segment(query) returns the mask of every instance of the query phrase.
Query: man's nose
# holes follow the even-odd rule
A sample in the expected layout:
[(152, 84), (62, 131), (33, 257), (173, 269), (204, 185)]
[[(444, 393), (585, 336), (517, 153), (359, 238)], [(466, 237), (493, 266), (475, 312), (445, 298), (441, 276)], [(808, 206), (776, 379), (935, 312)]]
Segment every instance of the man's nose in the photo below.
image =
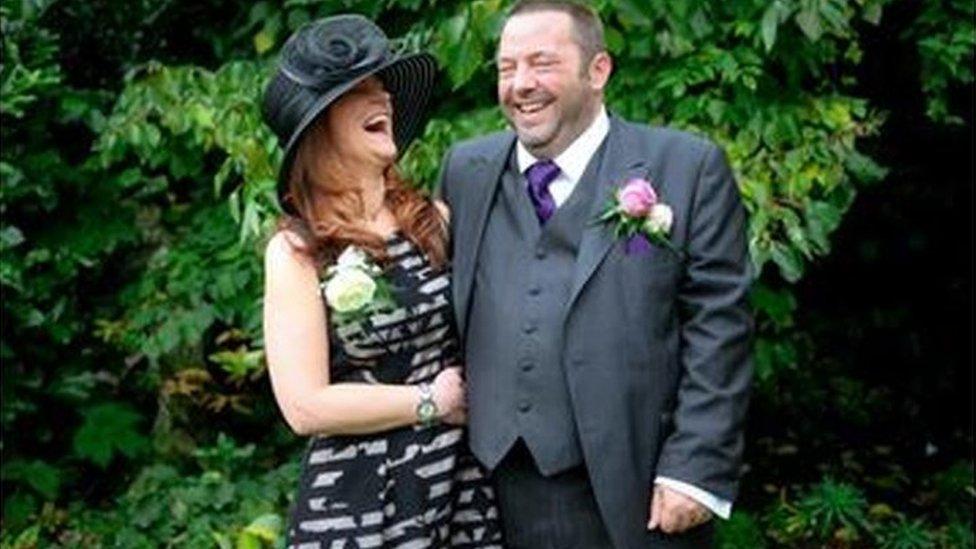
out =
[(516, 68), (513, 78), (513, 90), (518, 94), (533, 90), (536, 86), (537, 83), (535, 75), (531, 68), (525, 65), (519, 65)]

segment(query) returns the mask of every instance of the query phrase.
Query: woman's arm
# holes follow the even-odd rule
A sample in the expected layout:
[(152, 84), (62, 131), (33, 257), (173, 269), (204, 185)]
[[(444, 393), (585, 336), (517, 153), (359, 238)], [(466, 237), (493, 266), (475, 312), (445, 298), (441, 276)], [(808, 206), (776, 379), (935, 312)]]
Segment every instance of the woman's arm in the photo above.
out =
[[(286, 232), (279, 232), (269, 242), (265, 256), (264, 334), (267, 361), (274, 395), (286, 421), (296, 434), (360, 434), (377, 432), (413, 424), (417, 421), (416, 408), (420, 400), (419, 388), (412, 385), (387, 385), (356, 383), (329, 384), (329, 355), (326, 310), (320, 293), (316, 267), (312, 261), (290, 243)], [(442, 417), (453, 419), (459, 407), (463, 407), (463, 384), (457, 371), (448, 368), (433, 382), (434, 398)]]

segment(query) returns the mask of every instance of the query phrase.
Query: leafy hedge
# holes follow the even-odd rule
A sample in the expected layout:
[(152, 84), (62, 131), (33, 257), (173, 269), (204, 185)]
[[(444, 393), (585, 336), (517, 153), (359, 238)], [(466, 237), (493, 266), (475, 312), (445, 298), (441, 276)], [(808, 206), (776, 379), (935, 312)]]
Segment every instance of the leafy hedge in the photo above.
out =
[[(493, 51), (506, 3), (499, 0), (290, 0), (284, 3), (107, 2), (105, 7), (44, 0), (2, 0), (3, 55), (0, 81), (3, 149), (0, 161), (0, 282), (4, 295), (0, 357), (3, 361), (3, 545), (9, 546), (101, 544), (113, 546), (256, 546), (276, 540), (294, 479), (295, 439), (282, 427), (267, 387), (260, 329), (262, 243), (275, 222), (274, 173), (280, 155), (256, 108), (277, 47), (302, 21), (343, 10), (374, 16), (406, 49), (430, 48), (445, 69), (431, 122), (401, 163), (414, 182), (430, 187), (442, 155), (451, 142), (504, 126), (493, 99)], [(866, 138), (883, 139), (884, 114), (855, 92), (863, 29), (883, 24), (889, 0), (602, 1), (594, 3), (603, 16), (616, 67), (609, 91), (609, 107), (628, 119), (697, 131), (719, 142), (728, 152), (750, 215), (750, 249), (761, 274), (754, 295), (760, 330), (756, 351), (758, 389), (771, 406), (818, 405), (799, 375), (811, 341), (793, 328), (797, 303), (792, 290), (812, 262), (830, 252), (832, 235), (862, 187), (882, 181), (887, 173), (864, 148)], [(727, 547), (870, 540), (882, 547), (973, 546), (965, 515), (938, 514), (939, 526), (866, 500), (858, 487), (825, 479), (786, 495), (770, 509), (741, 511), (721, 531)], [(925, 3), (905, 39), (918, 45), (921, 84), (932, 120), (950, 125), (963, 122), (951, 109), (951, 92), (973, 81), (973, 4), (955, 0)], [(972, 468), (954, 472), (948, 510), (971, 506)], [(852, 401), (859, 401), (865, 389), (854, 385)], [(233, 440), (260, 442), (240, 447)]]

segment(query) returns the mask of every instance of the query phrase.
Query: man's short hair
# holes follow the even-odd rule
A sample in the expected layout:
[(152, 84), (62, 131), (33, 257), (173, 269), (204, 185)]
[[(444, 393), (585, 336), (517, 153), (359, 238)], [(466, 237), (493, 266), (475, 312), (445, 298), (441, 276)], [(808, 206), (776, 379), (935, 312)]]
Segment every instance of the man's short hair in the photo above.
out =
[(587, 5), (569, 0), (520, 0), (514, 4), (508, 12), (506, 20), (516, 15), (522, 14), (553, 11), (568, 14), (572, 20), (575, 32), (573, 37), (583, 53), (582, 60), (585, 65), (598, 53), (606, 51), (603, 26), (596, 12)]

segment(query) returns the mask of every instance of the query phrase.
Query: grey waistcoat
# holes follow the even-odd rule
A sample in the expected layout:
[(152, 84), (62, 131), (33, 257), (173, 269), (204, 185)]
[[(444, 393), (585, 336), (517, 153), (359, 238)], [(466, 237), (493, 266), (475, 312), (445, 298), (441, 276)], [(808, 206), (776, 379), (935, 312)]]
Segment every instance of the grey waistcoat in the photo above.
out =
[(481, 413), (471, 415), (470, 438), (473, 452), (488, 468), (494, 468), (520, 437), (526, 442), (542, 474), (551, 475), (583, 463), (582, 455), (563, 364), (563, 324), (579, 245), (584, 227), (593, 221), (589, 217), (596, 186), (595, 177), (604, 152), (601, 145), (572, 193), (542, 228), (527, 194), (525, 177), (517, 172), (514, 149), (491, 208), (476, 269), (467, 338), (468, 367), (482, 372), (477, 382), (494, 385), (491, 390), (479, 392), (494, 394), (500, 400), (480, 407)]

